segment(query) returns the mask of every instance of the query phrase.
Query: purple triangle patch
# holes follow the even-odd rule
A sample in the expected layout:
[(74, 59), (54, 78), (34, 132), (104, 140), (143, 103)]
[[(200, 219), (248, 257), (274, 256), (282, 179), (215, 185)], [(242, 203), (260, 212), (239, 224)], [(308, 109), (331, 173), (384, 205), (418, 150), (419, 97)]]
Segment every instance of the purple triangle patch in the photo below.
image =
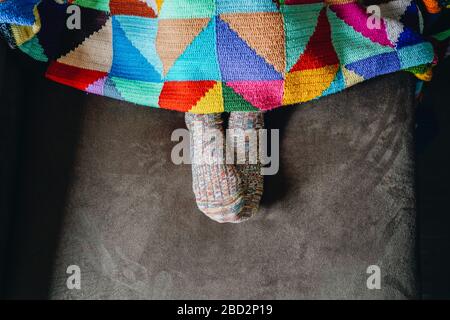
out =
[(231, 29), (229, 25), (218, 17), (216, 17), (217, 21), (217, 44), (218, 58), (223, 81), (265, 80), (282, 80), (283, 78), (281, 74), (275, 70), (273, 66), (268, 63), (251, 48), (244, 40), (240, 38), (236, 32)]

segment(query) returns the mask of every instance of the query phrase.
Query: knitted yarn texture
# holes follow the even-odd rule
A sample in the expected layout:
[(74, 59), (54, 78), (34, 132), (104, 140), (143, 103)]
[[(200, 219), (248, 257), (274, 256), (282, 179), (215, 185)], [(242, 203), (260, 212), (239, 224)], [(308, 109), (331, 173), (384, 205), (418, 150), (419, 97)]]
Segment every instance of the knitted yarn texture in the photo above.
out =
[[(46, 77), (57, 82), (89, 92), (135, 103), (140, 105), (201, 114), (240, 111), (268, 110), (282, 106), (304, 102), (341, 91), (360, 82), (377, 76), (402, 70), (413, 72), (420, 80), (431, 79), (431, 67), (438, 61), (437, 44), (448, 40), (448, 31), (435, 38), (423, 35), (424, 23), (420, 10), (434, 14), (441, 13), (449, 4), (444, 1), (426, 0), (419, 5), (413, 0), (397, 0), (378, 5), (380, 16), (353, 0), (74, 0), (65, 1), (44, 0), (0, 0), (0, 31), (12, 47), (16, 47), (35, 59), (49, 64)], [(67, 19), (80, 19), (78, 28), (68, 28)]]

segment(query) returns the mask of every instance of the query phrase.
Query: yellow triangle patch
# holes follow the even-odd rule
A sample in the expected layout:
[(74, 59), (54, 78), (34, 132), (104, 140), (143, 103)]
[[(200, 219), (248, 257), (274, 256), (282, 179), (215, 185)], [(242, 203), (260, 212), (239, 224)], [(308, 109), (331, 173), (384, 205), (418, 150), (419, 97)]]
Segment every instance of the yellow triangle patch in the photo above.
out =
[(41, 25), (40, 17), (36, 6), (33, 11), (35, 17), (35, 21), (33, 25), (31, 26), (11, 25), (11, 29), (16, 43), (19, 47), (20, 46), (29, 40), (36, 34), (40, 31)]
[(320, 96), (332, 83), (339, 68), (338, 64), (316, 69), (298, 71), (286, 74), (283, 102), (286, 105), (304, 102), (311, 100)]
[(204, 97), (200, 99), (197, 103), (190, 111), (192, 113), (204, 114), (207, 113), (220, 113), (224, 112), (224, 106), (223, 97), (222, 84), (221, 82), (217, 82), (205, 95)]

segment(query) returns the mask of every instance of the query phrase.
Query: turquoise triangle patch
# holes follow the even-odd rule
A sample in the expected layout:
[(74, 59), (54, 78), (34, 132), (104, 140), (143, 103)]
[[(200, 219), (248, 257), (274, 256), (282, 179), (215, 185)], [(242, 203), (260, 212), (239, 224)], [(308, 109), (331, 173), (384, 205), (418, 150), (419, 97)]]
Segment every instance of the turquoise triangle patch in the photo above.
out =
[[(163, 65), (157, 53), (155, 44), (158, 30), (158, 21), (155, 19), (143, 18), (145, 17), (127, 16), (116, 16), (115, 18), (128, 39), (131, 43), (150, 64), (162, 75), (163, 69)], [(137, 32), (136, 25), (139, 25), (144, 32)]]
[(221, 80), (216, 48), (216, 36), (215, 19), (211, 19), (208, 24), (192, 42), (183, 53), (176, 61), (170, 69), (165, 80), (172, 81), (205, 80)]
[(27, 54), (33, 58), (39, 61), (46, 62), (48, 62), (48, 57), (45, 55), (44, 50), (40, 44), (38, 39), (35, 35), (33, 38), (19, 46), (20, 50)]
[(317, 4), (293, 6), (286, 5), (282, 7), (282, 12), (284, 20), (286, 43), (286, 71), (290, 70), (296, 63), (303, 52), (304, 52), (307, 45), (316, 28), (320, 12), (323, 7), (323, 3), (315, 3)]
[(200, 1), (196, 0), (172, 0), (168, 1), (164, 1), (159, 15), (159, 19), (178, 19), (183, 18), (187, 19), (192, 18), (201, 18), (214, 17), (216, 10), (215, 1), (209, 0), (204, 0)]
[(339, 58), (341, 65), (345, 65), (376, 55), (395, 51), (394, 48), (378, 44), (365, 37), (350, 26), (346, 24), (343, 20), (339, 19), (334, 12), (329, 9), (328, 8), (327, 13), (331, 28), (333, 45)]
[(128, 79), (138, 80), (143, 81), (158, 82), (162, 81), (161, 75), (153, 65), (149, 63), (147, 59), (143, 56), (141, 51), (133, 45), (122, 28), (122, 25), (119, 21), (117, 16), (113, 16), (113, 63), (111, 69), (110, 76), (122, 77)]

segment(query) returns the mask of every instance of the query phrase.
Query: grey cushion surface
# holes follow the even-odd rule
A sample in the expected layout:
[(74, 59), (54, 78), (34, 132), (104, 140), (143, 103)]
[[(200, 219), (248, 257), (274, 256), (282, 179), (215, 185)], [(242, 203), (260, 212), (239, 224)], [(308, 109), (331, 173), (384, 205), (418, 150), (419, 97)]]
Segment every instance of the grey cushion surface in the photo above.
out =
[[(371, 80), (338, 94), (299, 106), (266, 113), (267, 127), (281, 129), (280, 173), (265, 178), (265, 192), (260, 212), (254, 219), (239, 225), (222, 225), (209, 220), (196, 207), (191, 186), (191, 174), (189, 165), (174, 165), (169, 156), (175, 143), (170, 141), (172, 130), (184, 127), (183, 114), (164, 110), (151, 109), (80, 92), (35, 76), (33, 87), (21, 97), (25, 121), (22, 136), (20, 183), (17, 193), (20, 203), (15, 223), (28, 226), (14, 235), (16, 247), (11, 259), (10, 296), (17, 297), (48, 295), (54, 299), (282, 299), (286, 298), (403, 299), (416, 297), (414, 177), (412, 150), (413, 80), (410, 75), (399, 73)], [(82, 276), (82, 290), (68, 290), (66, 268), (70, 265), (80, 265)], [(379, 265), (382, 275), (381, 290), (369, 290), (366, 286), (368, 265)], [(26, 273), (30, 264), (35, 266), (34, 272)], [(24, 76), (16, 82), (30, 80)], [(35, 287), (28, 285), (34, 279)]]

